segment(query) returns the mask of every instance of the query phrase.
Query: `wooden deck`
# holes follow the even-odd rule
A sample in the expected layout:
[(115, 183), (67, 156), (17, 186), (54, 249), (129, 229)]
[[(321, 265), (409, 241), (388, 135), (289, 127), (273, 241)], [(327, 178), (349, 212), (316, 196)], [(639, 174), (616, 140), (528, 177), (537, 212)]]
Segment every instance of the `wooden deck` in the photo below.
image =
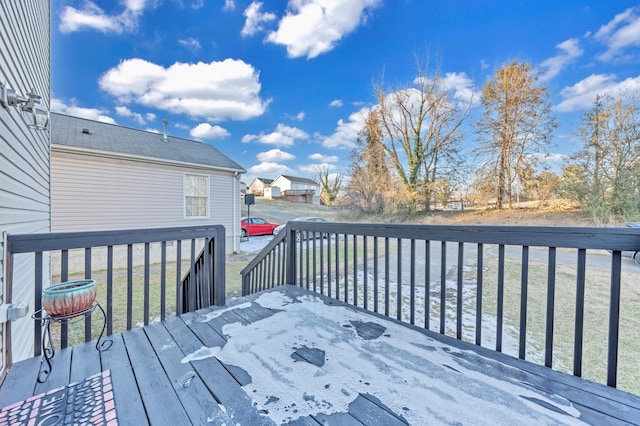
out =
[(14, 364), (0, 390), (0, 407), (77, 382), (101, 372), (109, 373), (119, 425), (239, 424), (244, 425), (305, 424), (584, 424), (640, 424), (640, 397), (590, 382), (444, 336), (400, 323), (293, 286), (284, 286), (231, 302), (229, 307), (208, 309), (112, 336), (113, 346), (102, 354), (90, 343), (57, 352), (53, 360), (53, 372), (44, 384), (36, 384), (40, 360), (36, 358)]

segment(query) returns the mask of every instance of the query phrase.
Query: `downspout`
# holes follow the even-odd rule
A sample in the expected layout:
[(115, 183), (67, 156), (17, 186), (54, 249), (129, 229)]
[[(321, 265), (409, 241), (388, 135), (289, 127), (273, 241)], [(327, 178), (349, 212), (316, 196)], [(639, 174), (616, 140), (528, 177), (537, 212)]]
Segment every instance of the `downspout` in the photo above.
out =
[(239, 186), (240, 174), (236, 171), (234, 174), (234, 178), (233, 189), (234, 193), (233, 198), (233, 221), (232, 227), (233, 249), (233, 254), (238, 254), (238, 234), (237, 229), (239, 221), (238, 212), (238, 206), (240, 201), (239, 196)]

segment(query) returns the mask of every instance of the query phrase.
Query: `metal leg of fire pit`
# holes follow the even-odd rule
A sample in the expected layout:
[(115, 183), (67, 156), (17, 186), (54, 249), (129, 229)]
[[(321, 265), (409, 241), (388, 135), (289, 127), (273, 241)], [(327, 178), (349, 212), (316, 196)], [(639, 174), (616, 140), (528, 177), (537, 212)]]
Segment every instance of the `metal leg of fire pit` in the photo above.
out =
[[(38, 383), (44, 383), (47, 379), (52, 370), (52, 363), (51, 361), (55, 354), (55, 348), (51, 334), (50, 327), (52, 322), (71, 324), (91, 316), (94, 310), (98, 308), (102, 314), (103, 320), (102, 329), (95, 346), (99, 352), (106, 351), (112, 346), (113, 342), (111, 339), (102, 339), (106, 328), (106, 314), (104, 310), (98, 302), (93, 302), (95, 303), (85, 310), (68, 315), (54, 316), (45, 315), (44, 317), (39, 317), (35, 315), (45, 311), (40, 311), (31, 316), (37, 321), (42, 321), (43, 332), (41, 341), (42, 359), (40, 369), (37, 378)], [(76, 319), (73, 321), (69, 320)]]
[[(42, 319), (43, 323), (43, 332), (41, 344), (42, 358), (41, 366), (37, 378), (38, 383), (44, 383), (47, 379), (52, 369), (51, 359), (55, 356), (55, 347), (54, 347), (50, 331), (51, 317), (45, 317)], [(46, 363), (46, 366), (43, 364)]]

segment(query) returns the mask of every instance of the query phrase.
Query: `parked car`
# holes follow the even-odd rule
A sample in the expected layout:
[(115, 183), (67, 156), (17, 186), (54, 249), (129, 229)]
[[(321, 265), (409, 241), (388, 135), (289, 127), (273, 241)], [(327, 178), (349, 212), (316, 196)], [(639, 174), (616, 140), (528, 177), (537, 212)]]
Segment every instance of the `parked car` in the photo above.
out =
[[(623, 257), (633, 258), (634, 259), (636, 263), (640, 264), (640, 251), (623, 251), (622, 254)], [(640, 228), (640, 222), (629, 222), (625, 224), (625, 226), (633, 228)]]
[(270, 235), (274, 234), (274, 230), (281, 225), (274, 223), (270, 223), (265, 220), (266, 219), (253, 217), (254, 218), (245, 218), (241, 219), (241, 237), (251, 236), (258, 235)]
[[(324, 218), (318, 217), (301, 217), (291, 220), (293, 221), (316, 222), (328, 222)], [(275, 236), (279, 233), (285, 228), (286, 224), (283, 224), (276, 228), (273, 233)], [(302, 239), (301, 231), (296, 231), (296, 240), (299, 241)], [(323, 232), (322, 237), (325, 238), (329, 235)], [(313, 232), (309, 232), (309, 237), (313, 236)], [(307, 236), (305, 234), (304, 238), (305, 240)]]

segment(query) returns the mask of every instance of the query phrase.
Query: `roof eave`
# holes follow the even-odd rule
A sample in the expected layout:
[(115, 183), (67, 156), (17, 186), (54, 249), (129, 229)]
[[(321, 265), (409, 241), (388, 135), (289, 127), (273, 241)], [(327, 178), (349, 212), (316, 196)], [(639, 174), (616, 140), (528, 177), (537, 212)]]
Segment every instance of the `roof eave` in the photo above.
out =
[(194, 163), (171, 160), (154, 157), (149, 157), (126, 154), (110, 151), (106, 151), (84, 148), (70, 146), (56, 143), (51, 144), (52, 151), (65, 152), (80, 154), (92, 155), (97, 157), (126, 159), (156, 164), (174, 165), (187, 166), (191, 167), (222, 171), (235, 172), (242, 174), (246, 173), (246, 170), (242, 168), (232, 168), (198, 163)]

